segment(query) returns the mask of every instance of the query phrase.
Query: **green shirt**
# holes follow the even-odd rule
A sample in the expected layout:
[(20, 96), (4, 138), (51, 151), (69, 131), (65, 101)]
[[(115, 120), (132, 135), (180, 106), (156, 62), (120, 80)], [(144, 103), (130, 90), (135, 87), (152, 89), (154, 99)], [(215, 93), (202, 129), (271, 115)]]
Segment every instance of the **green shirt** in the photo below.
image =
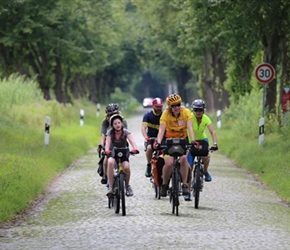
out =
[(197, 119), (194, 114), (195, 113), (191, 113), (192, 117), (193, 125), (193, 129), (195, 137), (195, 140), (203, 140), (207, 138), (205, 131), (205, 128), (213, 122), (211, 120), (207, 115), (203, 114), (201, 123), (198, 125)]

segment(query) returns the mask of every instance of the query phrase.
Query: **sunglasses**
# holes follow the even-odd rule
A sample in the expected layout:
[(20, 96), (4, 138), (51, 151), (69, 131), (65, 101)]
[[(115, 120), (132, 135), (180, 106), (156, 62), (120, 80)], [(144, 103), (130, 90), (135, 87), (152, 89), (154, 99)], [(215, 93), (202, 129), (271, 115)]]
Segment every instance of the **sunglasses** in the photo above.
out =
[(193, 109), (194, 112), (203, 112), (203, 109)]
[(177, 103), (179, 104), (171, 105), (171, 108), (174, 108), (182, 106), (181, 105), (181, 103)]

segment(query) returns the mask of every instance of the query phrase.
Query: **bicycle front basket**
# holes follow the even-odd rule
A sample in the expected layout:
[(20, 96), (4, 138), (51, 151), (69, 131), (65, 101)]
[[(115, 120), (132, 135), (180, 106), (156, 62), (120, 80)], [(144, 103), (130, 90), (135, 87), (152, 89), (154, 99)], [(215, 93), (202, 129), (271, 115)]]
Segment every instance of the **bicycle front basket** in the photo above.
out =
[(187, 140), (183, 138), (169, 138), (171, 139), (166, 139), (167, 148), (166, 153), (172, 156), (181, 156), (185, 154), (186, 154), (186, 148)]
[(209, 152), (209, 145), (207, 141), (202, 140), (198, 140), (196, 141), (200, 143), (200, 148), (198, 148), (192, 147), (190, 151), (193, 156), (207, 156)]
[(116, 158), (115, 159), (117, 158), (121, 158), (126, 156), (128, 159), (130, 152), (129, 154), (129, 149), (128, 147), (124, 147), (120, 148), (114, 147), (112, 151), (112, 157)]

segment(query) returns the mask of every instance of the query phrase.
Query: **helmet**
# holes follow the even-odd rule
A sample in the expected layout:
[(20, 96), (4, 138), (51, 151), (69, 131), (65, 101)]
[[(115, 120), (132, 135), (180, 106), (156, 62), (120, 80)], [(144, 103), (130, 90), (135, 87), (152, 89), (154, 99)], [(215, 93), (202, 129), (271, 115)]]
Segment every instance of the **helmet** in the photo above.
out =
[(200, 109), (204, 110), (205, 108), (205, 102), (201, 99), (197, 99), (193, 101), (191, 105), (192, 109)]
[(119, 111), (119, 107), (117, 103), (111, 103), (106, 107), (106, 111), (105, 109), (107, 115), (110, 115), (115, 113)]
[(166, 99), (167, 104), (170, 106), (176, 104), (181, 103), (182, 100), (180, 96), (176, 94), (173, 94), (169, 95)]
[(154, 106), (161, 107), (163, 106), (163, 102), (162, 99), (157, 97), (158, 98), (154, 98), (152, 102), (153, 107)]
[(115, 119), (120, 119), (122, 123), (123, 121), (123, 116), (122, 116), (119, 114), (115, 114), (111, 116), (110, 121), (110, 126), (113, 127), (113, 123)]

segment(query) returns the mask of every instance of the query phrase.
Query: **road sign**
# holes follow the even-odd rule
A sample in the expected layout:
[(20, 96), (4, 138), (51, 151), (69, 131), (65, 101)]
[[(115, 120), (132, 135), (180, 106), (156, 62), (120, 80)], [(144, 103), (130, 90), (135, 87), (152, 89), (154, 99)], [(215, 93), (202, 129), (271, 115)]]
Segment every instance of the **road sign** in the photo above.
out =
[(264, 84), (266, 84), (272, 81), (275, 75), (275, 70), (272, 65), (271, 65), (267, 63), (262, 63), (258, 65), (255, 70), (255, 76), (258, 81)]
[(287, 112), (290, 111), (290, 87), (288, 86), (289, 87), (284, 87), (282, 90), (282, 106), (283, 112)]

